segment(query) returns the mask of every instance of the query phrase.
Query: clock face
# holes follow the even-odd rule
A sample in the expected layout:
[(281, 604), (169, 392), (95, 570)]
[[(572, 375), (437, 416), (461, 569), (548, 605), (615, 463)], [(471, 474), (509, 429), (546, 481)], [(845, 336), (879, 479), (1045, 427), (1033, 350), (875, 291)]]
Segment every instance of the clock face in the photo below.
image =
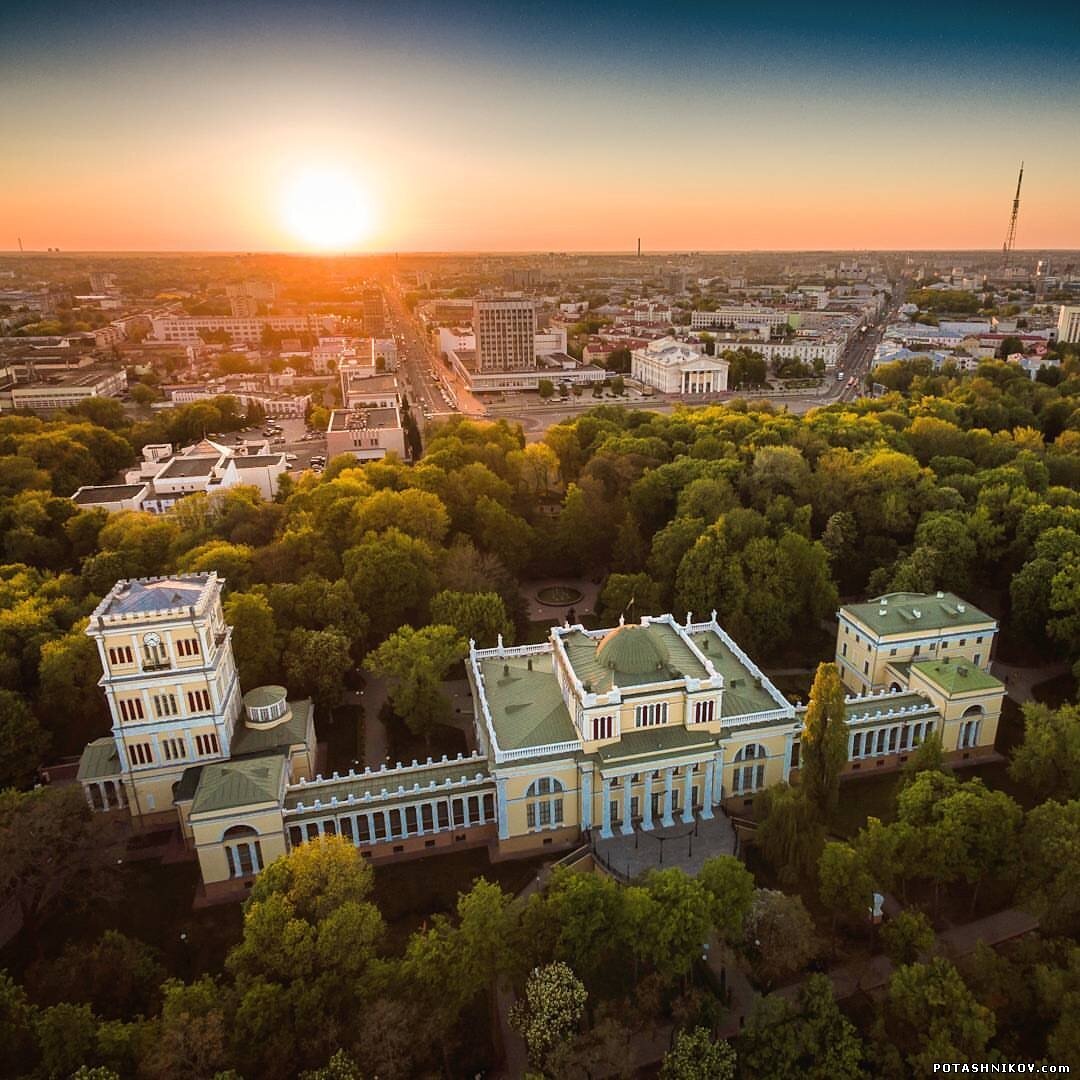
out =
[(149, 632), (144, 637), (144, 644), (150, 648), (156, 648), (160, 645), (161, 641), (160, 635), (155, 632)]

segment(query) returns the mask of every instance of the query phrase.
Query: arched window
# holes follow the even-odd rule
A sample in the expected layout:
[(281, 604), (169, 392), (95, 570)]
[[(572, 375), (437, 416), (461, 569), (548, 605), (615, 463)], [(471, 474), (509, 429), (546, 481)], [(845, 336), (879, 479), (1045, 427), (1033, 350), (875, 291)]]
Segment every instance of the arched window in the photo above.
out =
[(736, 794), (747, 794), (761, 789), (765, 782), (765, 768), (766, 750), (762, 745), (750, 743), (743, 746), (737, 753), (734, 760), (736, 764), (733, 773), (732, 791)]
[(264, 868), (258, 831), (248, 825), (235, 825), (226, 830), (222, 837), (230, 878), (247, 877), (255, 875)]
[(972, 705), (967, 708), (962, 715), (958, 737), (957, 749), (968, 749), (974, 747), (978, 744), (981, 722), (984, 715), (984, 711), (981, 705)]
[(541, 829), (563, 824), (564, 818), (563, 792), (564, 788), (560, 781), (551, 777), (545, 777), (534, 780), (526, 791), (527, 809), (527, 824), (530, 829)]

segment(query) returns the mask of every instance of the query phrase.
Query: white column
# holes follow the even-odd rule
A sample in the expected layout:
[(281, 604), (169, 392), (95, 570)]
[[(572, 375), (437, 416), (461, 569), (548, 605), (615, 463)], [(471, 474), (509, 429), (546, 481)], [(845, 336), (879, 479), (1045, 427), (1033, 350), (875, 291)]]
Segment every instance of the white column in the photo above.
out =
[(723, 799), (723, 786), (724, 754), (723, 747), (715, 754), (714, 777), (712, 800), (714, 805), (720, 804)]
[[(510, 838), (506, 792), (506, 779), (500, 776), (496, 781), (496, 803), (498, 823), (498, 834), (500, 841)], [(439, 831), (439, 824), (437, 803), (432, 803), (434, 831)]]
[(701, 817), (706, 820), (712, 819), (714, 815), (712, 809), (712, 793), (714, 782), (715, 764), (713, 759), (709, 759), (705, 764)]
[(688, 824), (693, 822), (693, 797), (692, 793), (693, 779), (693, 769), (691, 764), (686, 764), (684, 768), (683, 797), (684, 804), (681, 816), (682, 822)]
[(785, 737), (782, 779), (785, 783), (789, 780), (793, 753), (793, 749), (794, 733), (789, 731)]
[(854, 756), (854, 748), (855, 732), (850, 732), (848, 738), (848, 760), (852, 760)]
[(602, 777), (602, 825), (600, 834), (603, 839), (610, 839), (613, 835), (611, 828), (610, 793), (610, 779), (606, 777)]
[(653, 788), (653, 772), (651, 770), (645, 773), (642, 815), (642, 828), (645, 830), (652, 830), (653, 826), (652, 808)]
[(672, 796), (674, 777), (674, 772), (673, 767), (669, 767), (664, 770), (665, 780), (664, 805), (662, 819), (662, 825), (665, 827), (672, 826), (674, 822), (672, 811)]
[(623, 782), (623, 805), (621, 829), (620, 830), (623, 835), (631, 835), (633, 832), (633, 828), (631, 808), (631, 797), (632, 791), (631, 776), (627, 775), (622, 778)]
[(581, 826), (582, 830), (592, 829), (592, 770), (590, 764), (580, 774)]

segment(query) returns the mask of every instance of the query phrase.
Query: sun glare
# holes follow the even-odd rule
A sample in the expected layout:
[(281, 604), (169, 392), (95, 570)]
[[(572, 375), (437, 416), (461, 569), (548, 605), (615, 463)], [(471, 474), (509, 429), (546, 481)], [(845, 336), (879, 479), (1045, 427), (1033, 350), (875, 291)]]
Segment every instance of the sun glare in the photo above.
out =
[(285, 225), (296, 239), (309, 246), (321, 249), (347, 249), (367, 236), (372, 226), (372, 211), (370, 198), (353, 176), (343, 169), (328, 167), (306, 169), (292, 177), (282, 191), (282, 212)]

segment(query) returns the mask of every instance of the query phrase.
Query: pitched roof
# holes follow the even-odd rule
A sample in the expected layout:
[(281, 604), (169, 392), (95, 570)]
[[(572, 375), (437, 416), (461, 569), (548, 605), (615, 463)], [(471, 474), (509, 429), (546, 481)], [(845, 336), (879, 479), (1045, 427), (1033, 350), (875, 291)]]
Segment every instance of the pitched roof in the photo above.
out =
[(274, 802), (279, 798), (287, 756), (283, 750), (279, 749), (259, 754), (206, 765), (198, 781), (191, 808), (191, 815)]
[(912, 592), (890, 593), (864, 603), (846, 605), (840, 610), (853, 616), (880, 636), (964, 628), (968, 626), (997, 622), (992, 616), (974, 607), (952, 593), (927, 594)]
[(122, 770), (115, 742), (112, 737), (101, 737), (90, 742), (85, 748), (80, 759), (77, 775), (79, 782), (118, 776)]
[(289, 719), (270, 728), (250, 728), (243, 724), (238, 724), (234, 733), (232, 743), (232, 751), (234, 755), (249, 754), (275, 749), (284, 749), (306, 742), (311, 703), (309, 699), (289, 702)]
[(193, 575), (154, 579), (129, 581), (118, 585), (101, 614), (148, 613), (196, 605), (208, 580), (204, 575)]
[[(578, 736), (566, 707), (552, 667), (552, 654), (548, 652), (527, 657), (489, 658), (480, 661), (485, 693), (500, 748), (504, 750), (543, 746), (576, 740)], [(529, 659), (533, 667), (529, 671)]]
[(912, 669), (951, 695), (968, 691), (980, 691), (1003, 688), (1004, 684), (995, 677), (972, 663), (964, 661), (953, 662), (947, 659), (913, 662)]

